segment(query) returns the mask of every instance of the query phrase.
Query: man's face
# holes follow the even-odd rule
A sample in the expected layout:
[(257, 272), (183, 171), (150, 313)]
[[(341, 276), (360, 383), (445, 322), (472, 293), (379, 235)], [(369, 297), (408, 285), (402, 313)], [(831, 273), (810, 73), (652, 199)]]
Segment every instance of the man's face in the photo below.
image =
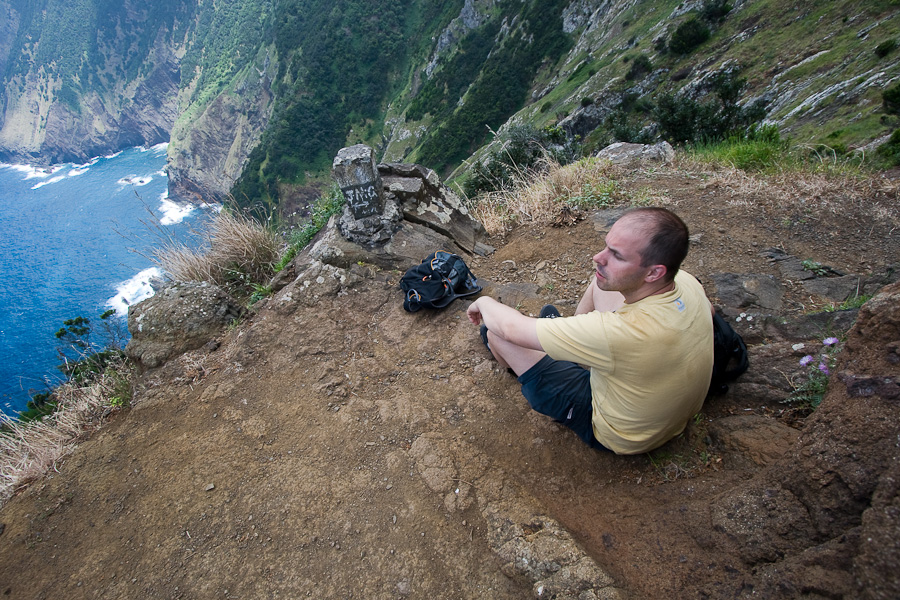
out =
[(597, 287), (603, 290), (620, 292), (627, 296), (644, 285), (646, 276), (650, 274), (650, 268), (641, 266), (641, 253), (645, 246), (646, 232), (630, 219), (625, 218), (618, 221), (613, 225), (606, 237), (606, 247), (592, 258), (595, 265), (596, 283)]

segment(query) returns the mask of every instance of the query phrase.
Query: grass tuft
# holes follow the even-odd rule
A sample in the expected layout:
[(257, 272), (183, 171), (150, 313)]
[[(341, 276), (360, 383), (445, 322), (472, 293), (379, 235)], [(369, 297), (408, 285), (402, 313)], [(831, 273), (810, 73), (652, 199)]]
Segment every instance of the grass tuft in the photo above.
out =
[(500, 190), (480, 194), (467, 200), (470, 212), (484, 225), (490, 235), (504, 234), (521, 223), (553, 224), (564, 212), (574, 209), (587, 209), (602, 208), (628, 203), (628, 198), (616, 183), (616, 168), (606, 161), (591, 157), (564, 166), (552, 160), (545, 160), (540, 168), (522, 171)]
[(0, 415), (0, 505), (13, 495), (17, 489), (41, 477), (61, 459), (72, 451), (84, 436), (101, 425), (104, 419), (116, 409), (126, 406), (130, 403), (130, 382), (132, 366), (123, 358), (87, 383), (81, 384), (71, 380), (56, 387), (53, 391), (53, 400), (57, 410), (41, 419), (30, 421), (19, 421), (5, 415)]
[(279, 260), (280, 249), (277, 237), (272, 231), (251, 218), (223, 211), (212, 220), (203, 234), (205, 247), (195, 249), (178, 242), (166, 245), (155, 251), (152, 260), (176, 281), (206, 281), (225, 288), (239, 296), (248, 296), (252, 293), (254, 284), (266, 284), (274, 273), (274, 265)]

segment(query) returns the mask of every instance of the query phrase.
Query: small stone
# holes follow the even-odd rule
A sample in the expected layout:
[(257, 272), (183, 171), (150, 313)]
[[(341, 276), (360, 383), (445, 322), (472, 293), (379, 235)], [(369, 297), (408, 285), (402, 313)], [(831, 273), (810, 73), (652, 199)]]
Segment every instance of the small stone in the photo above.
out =
[(210, 483), (205, 486), (205, 491), (209, 492), (215, 489), (215, 485), (211, 483)]

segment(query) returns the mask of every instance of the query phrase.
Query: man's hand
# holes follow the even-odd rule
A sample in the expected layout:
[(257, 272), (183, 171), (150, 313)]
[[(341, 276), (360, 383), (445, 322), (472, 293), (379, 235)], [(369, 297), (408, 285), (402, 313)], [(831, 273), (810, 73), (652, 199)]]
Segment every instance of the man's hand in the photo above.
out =
[(481, 299), (478, 299), (470, 305), (467, 311), (467, 316), (471, 323), (476, 325), (480, 325), (482, 321), (482, 317), (480, 309), (478, 306), (478, 301)]

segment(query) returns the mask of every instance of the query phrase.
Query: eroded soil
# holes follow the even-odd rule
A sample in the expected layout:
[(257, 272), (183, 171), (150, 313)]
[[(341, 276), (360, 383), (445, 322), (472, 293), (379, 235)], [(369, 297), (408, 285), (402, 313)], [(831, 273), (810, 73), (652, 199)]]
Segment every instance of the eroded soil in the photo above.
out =
[[(752, 476), (757, 467), (708, 445), (705, 424), (730, 414), (755, 414), (778, 419), (778, 407), (749, 401), (734, 392), (710, 399), (687, 433), (649, 456), (620, 457), (587, 449), (573, 434), (529, 410), (513, 377), (497, 369), (465, 315), (462, 299), (440, 312), (404, 313), (397, 283), (399, 275), (359, 267), (361, 281), (334, 294), (275, 296), (239, 327), (222, 335), (218, 349), (193, 352), (140, 379), (134, 408), (118, 414), (45, 477), (22, 491), (0, 510), (0, 591), (8, 598), (531, 598), (535, 581), (497, 552), (506, 526), (540, 529), (542, 514), (556, 520), (614, 581), (604, 592), (634, 598), (734, 596), (748, 573), (738, 559), (700, 542), (694, 532), (711, 527), (701, 507), (713, 497)], [(780, 277), (778, 269), (760, 252), (771, 247), (851, 273), (865, 273), (900, 263), (896, 201), (851, 199), (835, 187), (787, 203), (769, 189), (743, 187), (734, 182), (674, 170), (630, 175), (622, 185), (672, 207), (690, 225), (695, 240), (685, 267), (707, 284), (716, 272), (759, 273)], [(534, 314), (549, 301), (571, 315), (590, 274), (590, 257), (601, 248), (605, 220), (588, 215), (569, 228), (522, 226), (500, 241), (493, 256), (469, 260), (472, 272), (522, 310)], [(789, 282), (783, 313), (789, 316), (824, 304)], [(893, 202), (894, 212), (872, 209)]]

